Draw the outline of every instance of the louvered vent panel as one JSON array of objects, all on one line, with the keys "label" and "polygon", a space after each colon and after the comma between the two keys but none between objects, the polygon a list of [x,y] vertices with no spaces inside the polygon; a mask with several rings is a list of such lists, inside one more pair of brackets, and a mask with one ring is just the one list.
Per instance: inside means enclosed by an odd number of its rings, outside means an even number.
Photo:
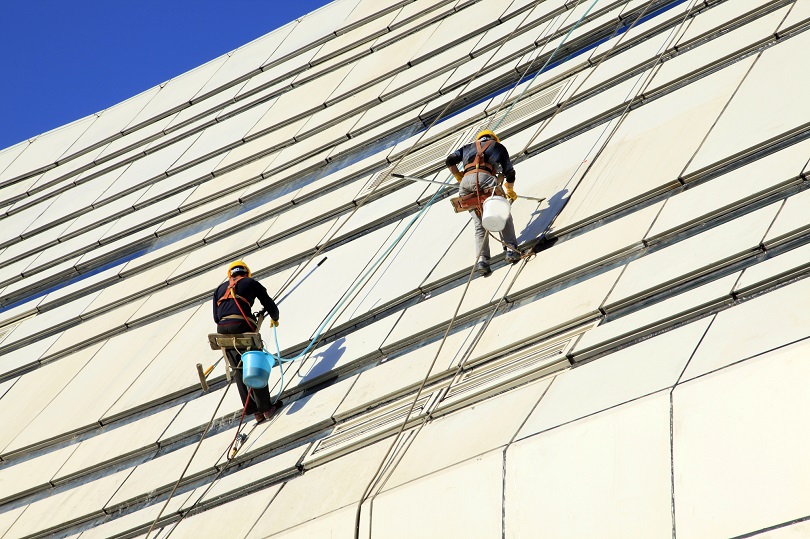
[{"label": "louvered vent panel", "polygon": [[461,145],[461,141],[467,134],[466,130],[459,134],[449,136],[434,142],[428,146],[415,151],[400,161],[377,173],[372,179],[364,193],[366,194],[389,182],[393,179],[391,175],[395,168],[399,174],[416,176],[437,166],[442,164],[447,156]]},{"label": "louvered vent panel", "polygon": [[483,363],[463,372],[452,384],[432,414],[434,416],[445,414],[493,395],[516,387],[568,367],[569,363],[566,355],[579,335],[592,328],[596,324],[590,324],[566,333],[562,335],[494,360]]},{"label": "louvered vent panel", "polygon": [[5,326],[0,327],[0,343],[19,325],[19,321]]},{"label": "louvered vent panel", "polygon": [[[414,394],[397,399],[391,403],[369,411],[359,416],[336,425],[330,434],[315,443],[304,460],[304,465],[334,459],[359,446],[367,445],[389,434],[400,427],[413,401]],[[446,383],[435,386],[421,395],[409,417],[408,422],[419,420],[425,416],[434,408],[447,384]]]},{"label": "louvered vent panel", "polygon": [[36,313],[30,315],[3,326],[0,327],[0,343],[17,327],[23,322],[27,320],[36,316]]},{"label": "louvered vent panel", "polygon": [[519,124],[523,121],[529,119],[544,110],[554,105],[557,101],[564,88],[567,81],[562,81],[554,85],[533,95],[524,98],[519,101],[510,109],[508,107],[489,120],[480,128],[484,129],[490,126],[497,126],[497,130],[503,131]]}]

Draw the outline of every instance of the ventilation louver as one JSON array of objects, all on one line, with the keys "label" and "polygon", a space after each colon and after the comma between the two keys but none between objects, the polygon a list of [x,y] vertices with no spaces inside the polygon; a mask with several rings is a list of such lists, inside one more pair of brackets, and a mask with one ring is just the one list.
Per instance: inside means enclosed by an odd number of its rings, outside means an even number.
[{"label": "ventilation louver", "polygon": [[405,422],[409,426],[420,422],[428,415],[436,417],[472,403],[556,372],[569,366],[567,355],[578,337],[595,326],[595,322],[494,359],[484,358],[461,372],[456,377],[439,382],[425,389],[407,419],[406,415],[414,398],[414,394],[402,396],[389,403],[367,411],[336,425],[331,433],[314,443],[303,462],[307,466],[331,460],[360,447],[370,444],[388,435],[397,429]]},{"label": "ventilation louver", "polygon": [[441,168],[446,157],[460,146],[462,140],[467,137],[468,133],[465,129],[461,134],[455,134],[436,141],[421,149],[414,151],[403,159],[396,162],[385,169],[375,174],[363,194],[367,194],[397,178],[392,178],[391,173],[395,171],[400,174],[412,176],[417,176],[428,171]]},{"label": "ventilation louver", "polygon": [[513,388],[566,368],[570,365],[567,355],[577,338],[596,324],[589,325],[572,330],[554,338],[490,361],[482,363],[462,372],[453,382],[431,416],[437,417],[493,395]]},{"label": "ventilation louver", "polygon": [[13,331],[16,328],[23,322],[27,320],[36,316],[36,313],[29,315],[2,326],[0,326],[0,343],[2,343]]},{"label": "ventilation louver", "polygon": [[19,321],[5,326],[0,327],[0,343],[2,343],[5,338],[19,325]]},{"label": "ventilation louver", "polygon": [[561,81],[528,97],[521,98],[512,108],[508,105],[494,116],[481,123],[478,129],[495,129],[499,133],[514,129],[525,123],[530,123],[537,114],[555,105],[568,81]]},{"label": "ventilation louver", "polygon": [[[358,447],[369,444],[384,437],[400,427],[413,401],[413,395],[408,395],[400,398],[388,404],[374,409],[354,418],[338,424],[329,435],[317,441],[310,450],[304,461],[305,466],[318,462],[334,459]],[[436,404],[447,384],[445,383],[424,391],[407,420],[409,423],[420,420],[425,417]]]}]

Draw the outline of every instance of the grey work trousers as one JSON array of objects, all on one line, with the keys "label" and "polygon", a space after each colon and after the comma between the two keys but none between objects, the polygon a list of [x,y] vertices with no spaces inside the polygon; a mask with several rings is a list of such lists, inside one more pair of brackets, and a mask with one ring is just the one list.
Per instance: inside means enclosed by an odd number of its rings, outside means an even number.
[{"label": "grey work trousers", "polygon": [[[481,219],[474,210],[469,212],[472,218],[475,230],[475,251],[476,255],[481,251],[481,260],[488,262],[490,257],[489,239],[488,233],[482,224]],[[500,233],[502,241],[511,246],[517,249],[517,241],[512,217],[510,215],[503,230]],[[476,192],[476,174],[466,174],[460,183],[459,195],[464,196]],[[478,172],[477,177],[480,190],[495,186],[498,183],[495,177],[485,172]]]}]

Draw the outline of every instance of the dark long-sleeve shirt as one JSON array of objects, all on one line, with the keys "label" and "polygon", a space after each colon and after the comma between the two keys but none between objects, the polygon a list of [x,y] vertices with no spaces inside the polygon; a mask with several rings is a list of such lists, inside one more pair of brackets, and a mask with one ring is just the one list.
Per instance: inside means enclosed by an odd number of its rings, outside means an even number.
[{"label": "dark long-sleeve shirt", "polygon": [[[489,145],[484,152],[484,157],[487,163],[495,168],[499,167],[505,178],[506,182],[511,183],[515,182],[515,171],[512,164],[507,150],[502,144],[495,142]],[[461,163],[465,166],[473,162],[477,154],[476,143],[470,143],[458,149],[446,157],[446,165],[450,167],[455,166]],[[481,145],[484,146],[489,138],[485,137],[480,140]]]},{"label": "dark long-sleeve shirt", "polygon": [[275,320],[279,319],[279,310],[273,300],[268,294],[264,286],[254,279],[249,277],[244,277],[236,283],[235,288],[236,295],[244,298],[245,302],[240,301],[239,305],[232,299],[223,300],[218,306],[217,301],[225,294],[229,285],[227,281],[219,285],[213,295],[213,311],[214,321],[218,324],[240,322],[236,319],[222,320],[229,315],[237,315],[241,320],[242,316],[239,306],[247,317],[252,318],[252,305],[257,298],[271,318]]}]

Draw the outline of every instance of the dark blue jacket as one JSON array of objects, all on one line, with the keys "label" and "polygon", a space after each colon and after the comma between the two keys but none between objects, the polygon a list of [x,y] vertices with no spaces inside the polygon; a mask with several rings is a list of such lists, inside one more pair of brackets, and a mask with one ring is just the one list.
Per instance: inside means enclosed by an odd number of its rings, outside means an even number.
[{"label": "dark blue jacket", "polygon": [[[505,178],[506,182],[511,183],[515,182],[515,171],[511,162],[508,152],[504,146],[497,142],[495,142],[485,149],[484,156],[486,162],[497,169],[498,165]],[[466,166],[474,161],[477,153],[476,144],[470,143],[458,149],[446,158],[446,166],[455,166],[461,163]],[[485,136],[480,139],[482,147],[488,140],[492,140],[491,137]]]},{"label": "dark blue jacket", "polygon": [[[271,318],[275,320],[279,319],[279,310],[273,300],[268,294],[264,286],[254,279],[249,277],[244,277],[236,283],[235,288],[236,295],[242,297],[244,301],[229,299],[224,300],[218,306],[218,301],[228,289],[229,281],[223,282],[213,293],[213,311],[214,321],[219,324],[239,323],[243,319],[239,308],[255,323],[251,310],[254,302],[257,298]],[[240,318],[222,319],[230,315],[236,315]],[[239,301],[238,307],[235,301]]]}]

